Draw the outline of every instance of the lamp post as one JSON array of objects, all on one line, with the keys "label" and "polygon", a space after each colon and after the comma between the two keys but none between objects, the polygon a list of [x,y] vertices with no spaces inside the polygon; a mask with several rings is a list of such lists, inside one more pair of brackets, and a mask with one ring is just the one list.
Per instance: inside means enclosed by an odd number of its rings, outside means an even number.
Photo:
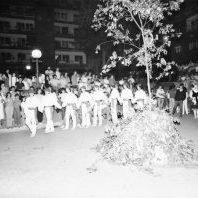
[{"label": "lamp post", "polygon": [[38,49],[36,49],[32,51],[32,56],[36,61],[36,84],[38,88],[39,82],[39,63],[38,59],[41,58],[42,54],[42,52]]}]

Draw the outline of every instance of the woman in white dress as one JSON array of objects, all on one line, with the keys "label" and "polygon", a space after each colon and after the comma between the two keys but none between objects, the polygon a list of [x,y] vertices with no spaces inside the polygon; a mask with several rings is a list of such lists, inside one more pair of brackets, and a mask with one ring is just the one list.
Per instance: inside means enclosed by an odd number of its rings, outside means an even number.
[{"label": "woman in white dress", "polygon": [[3,123],[2,122],[5,118],[4,105],[5,99],[3,95],[2,95],[0,91],[0,129],[2,127]]}]

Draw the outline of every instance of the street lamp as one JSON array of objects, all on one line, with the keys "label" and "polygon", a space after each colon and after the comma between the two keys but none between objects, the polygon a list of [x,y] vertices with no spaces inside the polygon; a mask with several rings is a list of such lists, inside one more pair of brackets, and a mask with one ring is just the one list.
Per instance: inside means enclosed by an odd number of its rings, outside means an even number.
[{"label": "street lamp", "polygon": [[36,61],[36,82],[38,88],[39,82],[39,64],[38,59],[41,58],[42,54],[42,52],[38,49],[36,49],[32,51],[32,56]]},{"label": "street lamp", "polygon": [[26,67],[26,70],[31,70],[31,65],[26,65],[25,69]]}]

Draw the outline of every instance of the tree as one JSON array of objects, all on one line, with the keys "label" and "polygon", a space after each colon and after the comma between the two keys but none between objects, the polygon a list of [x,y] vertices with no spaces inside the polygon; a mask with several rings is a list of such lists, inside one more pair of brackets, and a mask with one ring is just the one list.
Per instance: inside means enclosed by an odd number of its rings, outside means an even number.
[{"label": "tree", "polygon": [[[165,24],[165,19],[172,14],[173,11],[178,11],[183,0],[100,0],[100,3],[94,15],[92,27],[97,31],[104,29],[107,37],[111,38],[113,42],[113,45],[118,45],[123,48],[122,53],[113,52],[110,58],[110,63],[103,66],[103,73],[107,72],[119,62],[128,67],[135,59],[137,62],[136,66],[145,66],[145,70],[147,75],[147,84],[149,96],[151,100],[151,95],[150,80],[152,76],[152,67],[154,64],[163,68],[164,72],[167,72],[171,67],[172,62],[166,62],[166,60],[162,57],[167,54],[167,47],[171,46],[170,38],[176,35],[172,24]],[[101,44],[99,44],[95,49],[100,50]],[[178,33],[177,36],[181,36]]]}]

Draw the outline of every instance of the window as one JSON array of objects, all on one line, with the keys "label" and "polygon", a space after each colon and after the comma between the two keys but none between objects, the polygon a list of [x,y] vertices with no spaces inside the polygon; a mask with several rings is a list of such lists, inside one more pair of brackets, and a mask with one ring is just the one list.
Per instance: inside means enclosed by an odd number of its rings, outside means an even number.
[{"label": "window", "polygon": [[62,41],[62,48],[68,48],[68,41]]},{"label": "window", "polygon": [[67,13],[61,13],[61,20],[66,21],[67,21]]},{"label": "window", "polygon": [[68,27],[62,27],[62,34],[68,34]]},{"label": "window", "polygon": [[55,47],[57,48],[61,48],[61,42],[57,40],[55,42]]},{"label": "window", "polygon": [[23,53],[18,53],[18,61],[24,61],[26,59],[26,55]]},{"label": "window", "polygon": [[59,12],[55,12],[54,16],[55,14],[54,18],[55,17],[56,20],[58,20],[60,19],[60,13]]},{"label": "window", "polygon": [[57,34],[61,34],[61,30],[59,26],[55,26],[55,33]]},{"label": "window", "polygon": [[70,41],[69,44],[69,48],[74,49],[75,47],[75,42]]},{"label": "window", "polygon": [[23,23],[19,23],[19,21],[16,25],[16,29],[20,31],[25,31],[25,24]]},{"label": "window", "polygon": [[187,29],[187,33],[189,31],[192,31],[198,29],[198,15],[195,15],[191,17],[186,20]]},{"label": "window", "polygon": [[181,53],[182,49],[182,47],[180,46],[176,46],[175,49],[175,53],[178,53],[176,54]]},{"label": "window", "polygon": [[10,38],[8,37],[0,37],[0,45],[3,46],[10,46],[11,42]]},{"label": "window", "polygon": [[75,62],[82,63],[82,56],[75,56]]},{"label": "window", "polygon": [[198,29],[198,19],[197,19],[191,22],[191,29],[194,30]]},{"label": "window", "polygon": [[74,14],[73,17],[73,21],[75,22],[79,22],[79,15],[78,14]]},{"label": "window", "polygon": [[67,63],[69,63],[70,62],[69,57],[69,55],[63,55],[63,61]]},{"label": "window", "polygon": [[1,56],[4,61],[7,60],[11,60],[12,59],[12,55],[10,53],[6,53],[5,52],[1,53]]},{"label": "window", "polygon": [[30,32],[31,31],[33,30],[33,24],[26,24],[26,31]]},{"label": "window", "polygon": [[17,38],[17,46],[20,47],[25,47],[26,43],[26,39],[24,38]]},{"label": "window", "polygon": [[4,31],[8,31],[10,28],[10,23],[5,21],[0,21],[0,26],[3,32]]}]

